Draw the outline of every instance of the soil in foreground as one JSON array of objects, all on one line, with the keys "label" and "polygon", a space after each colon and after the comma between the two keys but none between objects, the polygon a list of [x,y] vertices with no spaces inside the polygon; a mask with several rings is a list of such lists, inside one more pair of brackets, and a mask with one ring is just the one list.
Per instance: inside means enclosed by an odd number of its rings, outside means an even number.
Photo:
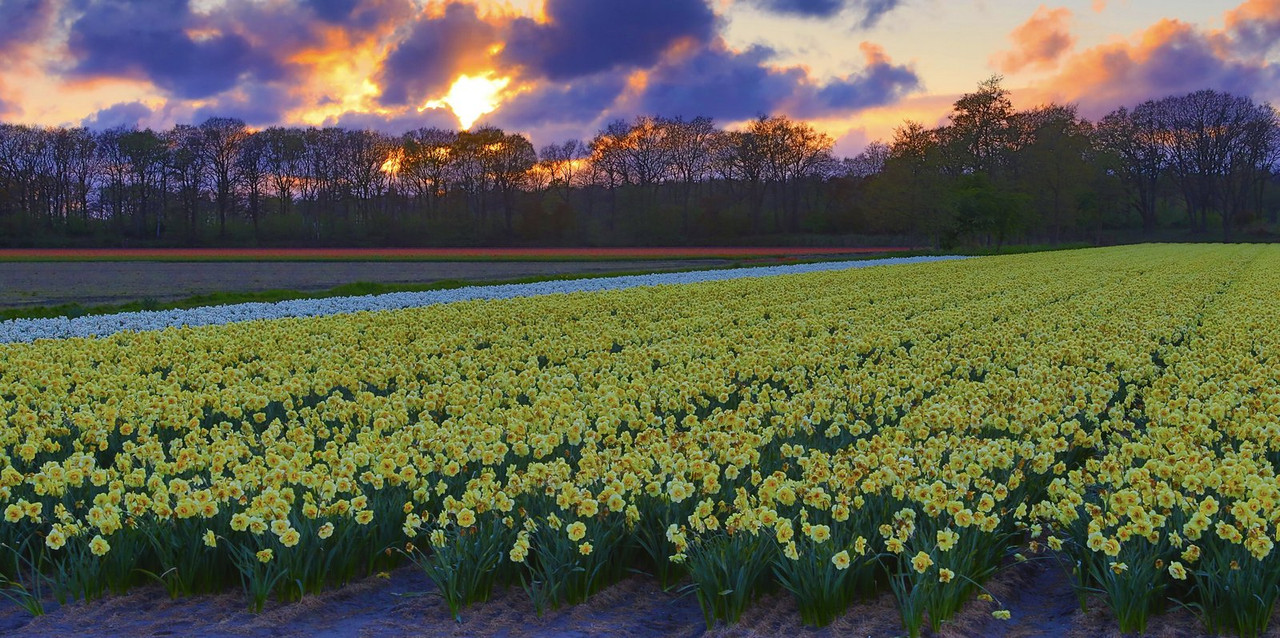
[{"label": "soil in foreground", "polygon": [[0,308],[13,308],[77,304],[85,306],[119,304],[150,299],[161,302],[212,293],[276,290],[319,291],[357,282],[392,284],[426,284],[444,280],[487,281],[562,275],[588,275],[647,271],[654,272],[721,267],[732,263],[726,260],[628,260],[624,261],[514,261],[404,262],[390,261],[356,262],[163,262],[134,261],[74,262],[0,262]]},{"label": "soil in foreground", "polygon": [[[894,599],[887,593],[857,604],[830,626],[819,629],[804,626],[789,595],[782,591],[759,599],[736,625],[706,630],[695,596],[662,592],[650,578],[635,575],[606,589],[580,605],[565,607],[538,618],[526,594],[518,588],[497,591],[489,601],[467,609],[462,623],[453,622],[443,601],[430,593],[433,587],[417,568],[408,567],[288,604],[271,604],[258,616],[245,611],[245,598],[238,593],[170,600],[160,587],[147,587],[130,594],[52,609],[46,616],[32,618],[13,604],[0,604],[0,634],[11,636],[214,636],[237,637],[313,636],[328,637],[363,636],[546,636],[558,638],[589,636],[624,636],[651,638],[663,636],[756,637],[898,636],[903,633]],[[1102,599],[1092,599],[1089,612],[1080,612],[1068,580],[1056,563],[1035,561],[1011,566],[992,578],[986,588],[1013,613],[1009,622],[992,618],[995,603],[973,600],[940,633],[946,637],[979,636],[1022,638],[1037,636],[1121,636]],[[1147,636],[1187,637],[1204,635],[1200,623],[1187,611],[1174,609],[1153,618]],[[1268,636],[1280,636],[1280,622],[1273,621]]]}]

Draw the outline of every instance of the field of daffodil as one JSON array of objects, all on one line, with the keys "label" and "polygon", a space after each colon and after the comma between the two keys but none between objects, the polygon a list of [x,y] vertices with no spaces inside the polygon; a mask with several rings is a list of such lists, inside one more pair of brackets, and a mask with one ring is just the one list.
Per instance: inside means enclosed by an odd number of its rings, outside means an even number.
[{"label": "field of daffodil", "polygon": [[733,621],[764,591],[789,591],[806,623],[823,625],[879,591],[893,592],[908,634],[939,627],[976,595],[993,572],[1021,559],[1057,560],[1072,575],[1082,603],[1105,599],[1123,631],[1141,631],[1152,614],[1177,605],[1197,611],[1209,631],[1263,632],[1280,589],[1280,485],[1280,247],[1181,245],[1094,249],[494,301],[463,302],[417,309],[240,323],[0,346],[0,573],[7,597],[39,614],[46,596],[69,602],[160,582],[174,597],[242,588],[254,610],[271,598],[292,600],[407,561],[424,569],[456,618],[499,587],[523,587],[539,612],[582,600],[635,570],[696,594],[709,625]]}]

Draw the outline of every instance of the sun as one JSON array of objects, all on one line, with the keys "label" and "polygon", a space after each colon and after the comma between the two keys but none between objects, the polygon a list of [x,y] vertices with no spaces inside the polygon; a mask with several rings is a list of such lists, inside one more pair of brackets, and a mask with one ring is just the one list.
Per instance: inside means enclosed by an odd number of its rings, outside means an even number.
[{"label": "sun", "polygon": [[510,82],[510,78],[493,78],[491,73],[479,76],[460,75],[443,98],[430,101],[418,109],[419,112],[433,108],[449,108],[458,118],[463,129],[469,129],[479,117],[495,110],[500,102],[500,95]]}]

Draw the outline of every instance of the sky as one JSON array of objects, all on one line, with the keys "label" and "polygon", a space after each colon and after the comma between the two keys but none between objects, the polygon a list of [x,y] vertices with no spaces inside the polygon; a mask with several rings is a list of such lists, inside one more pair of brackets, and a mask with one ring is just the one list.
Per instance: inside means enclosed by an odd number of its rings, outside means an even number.
[{"label": "sky", "polygon": [[395,134],[421,127],[460,128],[489,125],[528,135],[539,146],[574,138],[588,139],[612,120],[640,115],[707,116],[729,129],[762,114],[781,114],[811,122],[837,140],[836,153],[852,155],[909,119],[932,125],[944,123],[954,100],[994,74],[1001,74],[1019,109],[1052,102],[1076,104],[1085,117],[1097,118],[1119,106],[1209,87],[1280,104],[1280,0],[1075,0],[1042,4],[1020,0],[221,0],[0,0],[0,121],[56,126],[165,128],[217,116],[236,117],[257,128],[275,125],[373,128]]}]

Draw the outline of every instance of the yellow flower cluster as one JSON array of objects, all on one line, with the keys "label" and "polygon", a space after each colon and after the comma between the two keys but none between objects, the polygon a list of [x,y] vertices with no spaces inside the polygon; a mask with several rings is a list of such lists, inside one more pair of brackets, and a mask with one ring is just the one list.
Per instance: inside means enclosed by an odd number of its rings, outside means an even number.
[{"label": "yellow flower cluster", "polygon": [[[1114,563],[1138,566],[1122,549],[1137,540],[1172,543],[1164,559],[1175,579],[1194,571],[1194,560],[1181,555],[1210,541],[1238,544],[1259,560],[1272,554],[1280,501],[1274,470],[1280,440],[1280,249],[1246,246],[1144,246],[1065,252],[429,307],[0,346],[0,542],[35,532],[52,551],[79,542],[101,557],[118,552],[124,534],[168,534],[229,558],[243,545],[261,562],[303,568],[290,555],[333,551],[341,560],[370,561],[351,546],[368,542],[374,554],[406,537],[428,550],[493,520],[514,531],[502,556],[523,564],[542,525],[568,537],[583,557],[604,550],[596,522],[619,519],[635,534],[656,506],[678,514],[652,524],[678,562],[696,539],[722,534],[763,535],[791,559],[818,561],[840,571],[887,556],[941,586],[957,587],[981,574],[966,561],[982,539],[1046,521],[1051,548],[1068,536]],[[168,568],[146,543],[133,543],[133,562],[160,574]]]},{"label": "yellow flower cluster", "polygon": [[[1259,617],[1260,626],[1236,625],[1233,629],[1249,635],[1264,627],[1276,594],[1280,560],[1273,548],[1280,537],[1280,485],[1276,473],[1280,456],[1280,338],[1280,261],[1272,248],[1224,247],[1221,252],[1237,252],[1244,258],[1223,263],[1201,262],[1203,278],[1192,282],[1187,274],[1168,273],[1171,282],[1183,277],[1183,283],[1164,293],[1181,295],[1190,314],[1167,320],[1149,354],[1149,365],[1133,376],[1120,378],[1105,420],[1089,428],[1098,434],[1087,459],[1053,481],[1035,513],[1071,538],[1076,548],[1067,547],[1083,565],[1096,564],[1093,586],[1103,586],[1113,598],[1139,597],[1167,586],[1189,589],[1205,608],[1221,609],[1230,628],[1240,618]],[[1175,583],[1193,578],[1194,588]]]}]

